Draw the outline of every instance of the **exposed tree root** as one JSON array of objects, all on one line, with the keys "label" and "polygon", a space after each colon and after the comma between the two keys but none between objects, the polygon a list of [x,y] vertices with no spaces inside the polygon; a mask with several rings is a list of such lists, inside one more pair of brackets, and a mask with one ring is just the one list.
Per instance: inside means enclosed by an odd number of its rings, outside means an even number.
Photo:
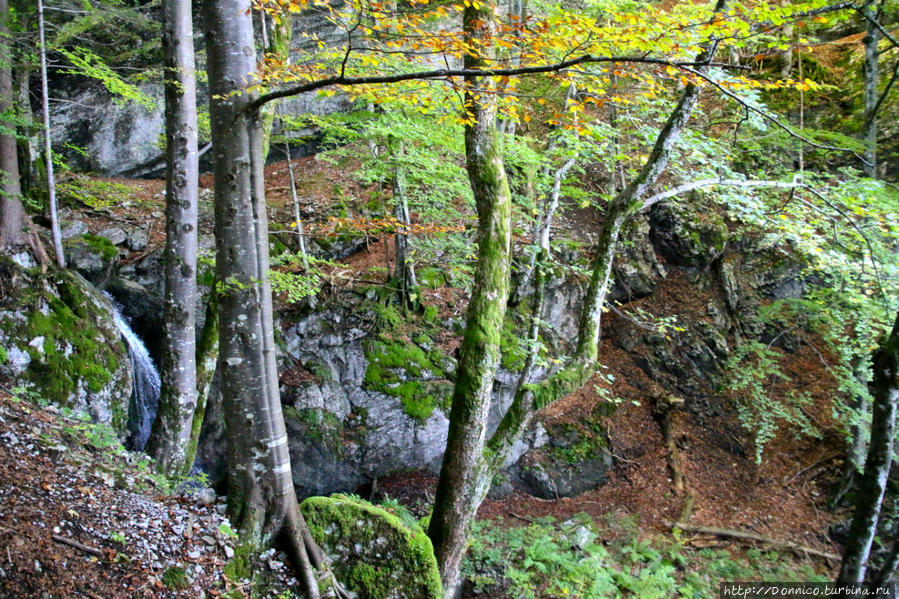
[{"label": "exposed tree root", "polygon": [[683,404],[683,399],[659,392],[654,395],[653,416],[661,430],[666,447],[666,460],[671,473],[673,486],[680,493],[685,492],[687,488],[681,465],[680,455],[677,445],[677,434],[673,430],[674,426],[672,422],[672,411]]},{"label": "exposed tree root", "polygon": [[731,529],[693,525],[683,522],[670,523],[671,528],[679,528],[685,532],[693,534],[710,535],[743,541],[748,541],[766,544],[775,548],[789,550],[799,554],[811,555],[835,562],[840,561],[840,556],[822,551],[806,546],[786,541],[781,541],[755,533]]}]

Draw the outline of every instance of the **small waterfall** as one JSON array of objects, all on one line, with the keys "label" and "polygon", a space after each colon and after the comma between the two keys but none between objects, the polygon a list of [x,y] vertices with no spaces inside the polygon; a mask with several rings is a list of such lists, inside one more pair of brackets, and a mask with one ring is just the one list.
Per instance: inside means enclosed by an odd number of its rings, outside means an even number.
[{"label": "small waterfall", "polygon": [[160,392],[160,377],[158,371],[143,342],[133,331],[123,317],[120,308],[110,295],[103,292],[112,304],[115,323],[127,344],[133,372],[133,391],[128,413],[128,426],[129,434],[128,445],[132,450],[141,451],[145,448],[157,410]]}]

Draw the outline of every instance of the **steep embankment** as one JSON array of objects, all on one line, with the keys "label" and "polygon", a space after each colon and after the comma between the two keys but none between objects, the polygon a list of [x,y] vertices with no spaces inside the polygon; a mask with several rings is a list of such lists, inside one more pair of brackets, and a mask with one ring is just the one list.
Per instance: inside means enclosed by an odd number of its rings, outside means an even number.
[{"label": "steep embankment", "polygon": [[[242,586],[249,571],[235,558],[235,540],[223,512],[224,506],[210,489],[196,488],[173,493],[164,479],[153,474],[142,456],[125,452],[109,427],[95,425],[50,406],[42,408],[0,392],[0,548],[0,597],[19,599],[27,597],[83,597],[109,599],[140,597],[215,597]],[[271,552],[257,568],[280,590],[297,587],[282,560]]]}]

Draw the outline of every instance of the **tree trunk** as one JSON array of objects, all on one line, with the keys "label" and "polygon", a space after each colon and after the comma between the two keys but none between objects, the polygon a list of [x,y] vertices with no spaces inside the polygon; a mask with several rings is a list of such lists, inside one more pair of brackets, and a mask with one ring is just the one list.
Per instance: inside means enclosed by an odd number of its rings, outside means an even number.
[{"label": "tree trunk", "polygon": [[[689,84],[657,139],[648,160],[635,180],[612,201],[602,226],[591,281],[582,314],[576,353],[573,360],[564,368],[539,384],[527,384],[523,376],[518,392],[494,435],[485,444],[487,419],[498,358],[498,336],[503,323],[509,280],[509,192],[497,146],[493,111],[476,89],[470,88],[465,99],[475,123],[466,126],[467,166],[478,208],[480,241],[478,267],[458,364],[447,442],[428,534],[433,542],[446,596],[452,598],[459,584],[459,568],[465,548],[468,527],[489,489],[493,476],[503,465],[516,441],[520,439],[538,409],[582,387],[593,374],[597,358],[601,315],[617,243],[622,228],[634,214],[649,206],[643,199],[665,169],[672,150],[698,101],[699,89]],[[492,6],[466,7],[463,21],[467,35],[491,22]],[[714,44],[699,56],[698,63],[714,55]],[[478,60],[468,57],[465,65],[482,66]],[[716,13],[723,9],[725,0],[718,0]]]},{"label": "tree trunk", "polygon": [[40,66],[42,98],[42,110],[45,146],[45,154],[49,211],[53,244],[57,265],[61,268],[65,268],[65,261],[62,244],[61,234],[58,217],[55,188],[55,180],[52,153],[49,111],[48,78],[46,60],[46,48],[44,32],[43,4],[42,0],[37,0]]},{"label": "tree trunk", "polygon": [[402,160],[404,145],[402,141],[391,140],[389,144],[391,153],[394,160],[394,182],[393,186],[394,216],[405,230],[394,234],[395,252],[394,277],[397,282],[400,301],[403,307],[415,304],[414,297],[416,293],[417,282],[414,269],[409,256],[409,236],[407,232],[410,225],[410,219],[406,193],[406,177]]},{"label": "tree trunk", "polygon": [[[16,136],[10,133],[1,133],[0,138],[0,174],[2,180],[0,184],[0,251],[9,254],[15,254],[29,250],[36,260],[43,264],[48,260],[21,201],[21,191]],[[7,23],[9,12],[8,0],[0,0],[0,113],[6,113],[13,110],[12,56],[8,39],[9,31]]]},{"label": "tree trunk", "polygon": [[[466,165],[478,212],[479,240],[478,263],[472,295],[468,308],[466,327],[461,346],[452,401],[448,438],[436,493],[434,510],[428,532],[433,543],[446,597],[453,597],[460,581],[460,563],[465,550],[468,527],[490,483],[482,474],[485,463],[483,452],[494,378],[500,357],[500,334],[506,310],[510,277],[511,207],[510,191],[500,153],[493,94],[481,87],[491,84],[481,78],[467,77],[466,84],[465,105],[469,114],[465,130]],[[463,25],[466,38],[484,37],[493,30],[493,4],[470,3],[463,12]],[[466,55],[465,68],[477,68],[484,65],[483,58]]]},{"label": "tree trunk", "polygon": [[217,295],[214,286],[206,306],[204,323],[197,343],[196,356],[196,378],[197,392],[196,405],[193,417],[189,442],[185,451],[185,464],[192,465],[195,459],[200,435],[205,415],[207,403],[210,395],[218,356],[218,334]]},{"label": "tree trunk", "polygon": [[161,390],[158,410],[147,452],[156,458],[158,470],[170,474],[181,474],[192,468],[188,456],[197,401],[196,334],[195,308],[197,291],[196,275],[197,259],[198,177],[197,117],[192,15],[190,0],[163,0],[163,48],[165,56],[166,145],[166,210],[165,297],[163,319]]},{"label": "tree trunk", "polygon": [[872,425],[868,453],[858,492],[858,496],[839,575],[837,579],[837,584],[863,583],[871,547],[877,528],[880,510],[892,461],[893,445],[896,429],[896,414],[899,407],[899,315],[897,315],[891,334],[875,358],[874,365]]},{"label": "tree trunk", "polygon": [[874,21],[878,18],[877,11],[871,8],[864,8],[863,11],[870,17],[866,19],[866,33],[862,41],[865,54],[863,66],[864,84],[864,112],[863,141],[865,145],[864,157],[866,162],[863,166],[863,170],[868,177],[877,178],[877,121],[879,70],[879,57],[877,49],[881,37],[881,33]]},{"label": "tree trunk", "polygon": [[204,0],[214,162],[216,257],[219,303],[219,369],[227,425],[229,485],[228,509],[231,520],[247,544],[260,547],[272,543],[278,535],[285,532],[295,567],[309,597],[318,597],[318,590],[302,537],[305,526],[294,491],[284,420],[280,404],[274,342],[271,291],[268,276],[268,235],[262,172],[262,124],[258,113],[248,114],[247,105],[251,98],[243,89],[256,67],[249,0]]}]

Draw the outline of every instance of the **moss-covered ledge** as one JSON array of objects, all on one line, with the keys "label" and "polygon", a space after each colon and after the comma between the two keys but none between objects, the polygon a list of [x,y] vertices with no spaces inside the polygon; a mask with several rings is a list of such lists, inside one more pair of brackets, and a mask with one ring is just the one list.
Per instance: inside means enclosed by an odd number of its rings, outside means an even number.
[{"label": "moss-covered ledge", "polygon": [[431,542],[421,527],[406,524],[396,515],[360,499],[343,495],[334,495],[330,497],[310,497],[301,504],[301,510],[316,541],[331,559],[334,572],[342,584],[359,595],[360,599],[442,599],[442,588]]}]

